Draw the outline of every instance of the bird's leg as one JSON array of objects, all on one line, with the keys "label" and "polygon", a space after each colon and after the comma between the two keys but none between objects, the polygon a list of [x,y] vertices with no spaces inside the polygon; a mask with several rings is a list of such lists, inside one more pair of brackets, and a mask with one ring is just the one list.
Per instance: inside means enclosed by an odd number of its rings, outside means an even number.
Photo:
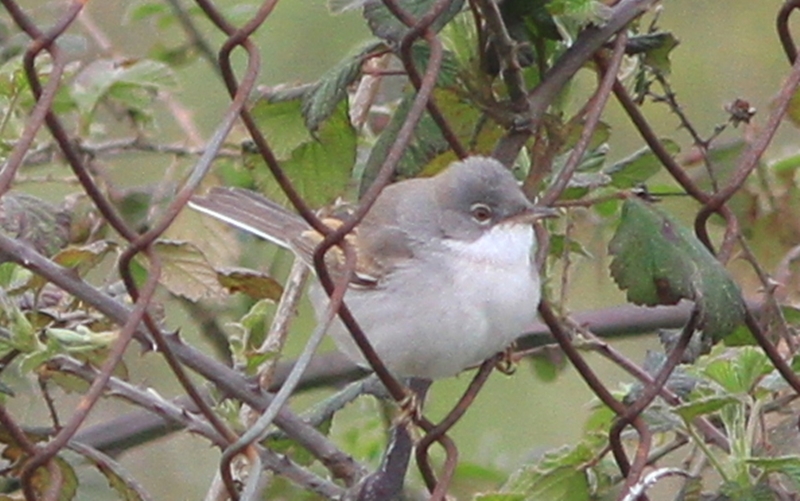
[{"label": "bird's leg", "polygon": [[400,411],[395,421],[397,425],[402,425],[407,426],[412,423],[418,422],[422,415],[422,409],[427,391],[433,381],[419,378],[410,378],[407,383],[408,392],[404,398],[398,402]]},{"label": "bird's leg", "polygon": [[498,371],[506,375],[510,375],[515,373],[517,367],[518,359],[515,354],[516,348],[516,342],[512,342],[502,353],[501,357],[496,361],[495,367]]}]

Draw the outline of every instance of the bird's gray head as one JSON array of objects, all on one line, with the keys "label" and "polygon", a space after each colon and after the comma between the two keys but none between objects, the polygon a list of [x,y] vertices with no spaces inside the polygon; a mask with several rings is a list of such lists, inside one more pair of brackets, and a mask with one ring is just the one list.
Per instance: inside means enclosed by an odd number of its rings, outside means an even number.
[{"label": "bird's gray head", "polygon": [[[435,183],[434,195],[441,210],[439,225],[446,238],[471,241],[476,239],[496,225],[518,219],[522,222],[525,217],[520,217],[534,214],[534,206],[525,196],[516,180],[508,169],[495,159],[476,156],[452,164],[433,179]],[[529,223],[533,220],[527,217]]]}]

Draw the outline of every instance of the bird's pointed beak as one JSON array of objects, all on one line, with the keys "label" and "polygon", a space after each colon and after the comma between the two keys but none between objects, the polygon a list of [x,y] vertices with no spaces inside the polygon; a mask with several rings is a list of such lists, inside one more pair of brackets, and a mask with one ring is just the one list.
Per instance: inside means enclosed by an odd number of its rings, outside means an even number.
[{"label": "bird's pointed beak", "polygon": [[554,208],[532,205],[529,208],[502,221],[503,223],[520,224],[532,224],[540,219],[557,217],[560,215],[560,211]]}]

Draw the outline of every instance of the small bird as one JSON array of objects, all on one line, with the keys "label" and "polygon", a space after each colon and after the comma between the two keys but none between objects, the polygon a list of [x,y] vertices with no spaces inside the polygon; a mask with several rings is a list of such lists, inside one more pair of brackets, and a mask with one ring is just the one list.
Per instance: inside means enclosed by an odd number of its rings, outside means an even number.
[{"label": "small bird", "polygon": [[[534,322],[541,293],[540,277],[532,259],[537,245],[532,223],[539,218],[555,215],[553,210],[531,204],[508,169],[495,159],[477,156],[455,162],[433,177],[405,180],[387,186],[347,239],[356,249],[357,265],[344,300],[382,361],[395,376],[437,379],[452,376],[504,350]],[[322,238],[300,216],[246,189],[214,188],[205,196],[192,198],[191,207],[289,249],[311,265],[313,251]],[[340,350],[359,366],[367,364],[344,325],[337,320],[329,331]],[[309,294],[319,321],[324,314],[328,299],[320,284],[313,284]],[[335,277],[342,256],[327,261]]]}]

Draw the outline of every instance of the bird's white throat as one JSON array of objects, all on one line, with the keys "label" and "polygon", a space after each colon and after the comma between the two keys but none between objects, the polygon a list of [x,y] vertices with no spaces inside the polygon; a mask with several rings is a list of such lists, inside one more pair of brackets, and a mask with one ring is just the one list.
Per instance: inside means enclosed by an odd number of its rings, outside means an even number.
[{"label": "bird's white throat", "polygon": [[450,249],[457,252],[461,258],[479,264],[490,266],[506,268],[517,268],[517,271],[524,271],[530,264],[531,254],[535,251],[533,226],[521,224],[506,223],[496,225],[476,240],[469,242],[450,240],[445,241],[445,245]]}]

